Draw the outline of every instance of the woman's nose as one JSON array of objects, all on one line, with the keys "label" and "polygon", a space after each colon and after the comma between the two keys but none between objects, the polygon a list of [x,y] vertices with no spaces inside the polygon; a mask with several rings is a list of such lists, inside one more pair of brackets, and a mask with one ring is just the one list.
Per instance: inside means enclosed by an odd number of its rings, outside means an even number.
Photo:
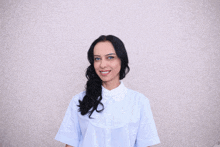
[{"label": "woman's nose", "polygon": [[106,62],[105,60],[101,60],[100,66],[101,68],[105,68],[107,63]]}]

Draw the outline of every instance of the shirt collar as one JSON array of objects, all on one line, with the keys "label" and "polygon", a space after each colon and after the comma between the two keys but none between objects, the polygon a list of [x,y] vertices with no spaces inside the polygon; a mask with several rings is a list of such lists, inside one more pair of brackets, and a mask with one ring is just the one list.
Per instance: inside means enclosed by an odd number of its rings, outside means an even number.
[{"label": "shirt collar", "polygon": [[124,99],[125,96],[127,92],[127,89],[124,85],[122,81],[120,81],[120,85],[117,87],[111,90],[109,90],[105,88],[102,86],[102,97],[105,99],[112,98],[116,101],[120,101],[120,100]]}]

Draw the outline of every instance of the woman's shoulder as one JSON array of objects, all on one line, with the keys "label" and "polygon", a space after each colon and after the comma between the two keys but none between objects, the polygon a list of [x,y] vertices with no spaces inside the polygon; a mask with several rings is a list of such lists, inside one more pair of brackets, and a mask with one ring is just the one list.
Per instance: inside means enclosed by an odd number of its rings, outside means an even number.
[{"label": "woman's shoulder", "polygon": [[132,98],[133,99],[140,101],[141,102],[145,102],[150,100],[143,94],[137,91],[130,89],[128,89],[128,91],[127,96]]},{"label": "woman's shoulder", "polygon": [[73,96],[72,101],[78,105],[79,104],[79,100],[82,100],[86,93],[86,91],[83,91]]}]

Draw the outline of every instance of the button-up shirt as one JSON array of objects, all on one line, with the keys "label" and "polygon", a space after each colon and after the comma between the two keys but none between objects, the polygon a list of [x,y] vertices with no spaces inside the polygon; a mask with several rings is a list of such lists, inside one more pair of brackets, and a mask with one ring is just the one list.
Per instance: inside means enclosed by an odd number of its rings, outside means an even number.
[{"label": "button-up shirt", "polygon": [[[93,118],[91,119],[86,115],[81,115],[78,109],[79,104],[78,100],[82,100],[86,93],[85,91],[82,92],[74,96],[69,105],[62,123],[58,132],[55,139],[69,145],[76,147],[144,147],[154,145],[160,143],[158,135],[148,99],[142,94],[136,91],[129,89],[125,87],[122,81],[121,81],[120,85],[116,88],[112,90],[107,89],[102,86],[102,102],[104,106],[104,110],[100,113],[94,111],[91,116]],[[102,105],[98,105],[98,110],[102,109]]]}]

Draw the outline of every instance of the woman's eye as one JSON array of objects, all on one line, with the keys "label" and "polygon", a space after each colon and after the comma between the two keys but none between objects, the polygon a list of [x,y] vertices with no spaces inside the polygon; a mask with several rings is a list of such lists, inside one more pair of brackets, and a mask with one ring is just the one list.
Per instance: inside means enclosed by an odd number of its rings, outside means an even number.
[{"label": "woman's eye", "polygon": [[95,60],[100,60],[100,58],[95,58]]},{"label": "woman's eye", "polygon": [[113,56],[109,56],[108,59],[113,59],[114,57]]}]

